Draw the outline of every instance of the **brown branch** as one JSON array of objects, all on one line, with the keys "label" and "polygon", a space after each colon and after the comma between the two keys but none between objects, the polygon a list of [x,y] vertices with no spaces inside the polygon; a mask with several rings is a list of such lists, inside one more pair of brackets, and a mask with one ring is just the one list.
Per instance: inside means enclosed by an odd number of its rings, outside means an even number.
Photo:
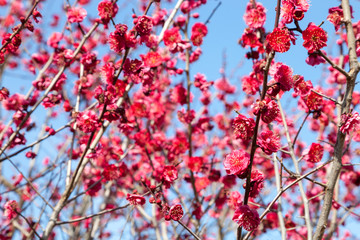
[{"label": "brown branch", "polygon": [[[334,161],[332,160],[330,160],[325,163],[315,168],[309,172],[303,175],[295,180],[290,184],[281,190],[269,204],[262,214],[261,213],[260,220],[262,220],[266,215],[266,214],[270,212],[272,207],[280,197],[283,193],[306,177],[316,172],[320,169],[332,162]],[[244,238],[244,240],[248,239],[250,236],[252,232],[248,232]]]},{"label": "brown branch", "polygon": [[[334,159],[328,181],[328,188],[326,189],[325,196],[322,206],[319,219],[317,225],[314,236],[314,240],[321,240],[324,234],[328,222],[328,218],[332,205],[333,196],[338,177],[341,171],[342,167],[342,162],[343,150],[346,134],[340,131],[340,126],[338,125],[337,139],[335,144],[334,153],[333,159]],[[352,94],[354,90],[356,77],[360,69],[360,65],[357,59],[356,50],[355,37],[353,28],[351,20],[351,14],[349,0],[342,0],[342,7],[344,15],[344,21],[347,35],[349,54],[349,59],[350,69],[348,73],[347,79],[346,90],[343,98],[340,112],[341,114],[348,113],[350,110],[352,98]]]}]

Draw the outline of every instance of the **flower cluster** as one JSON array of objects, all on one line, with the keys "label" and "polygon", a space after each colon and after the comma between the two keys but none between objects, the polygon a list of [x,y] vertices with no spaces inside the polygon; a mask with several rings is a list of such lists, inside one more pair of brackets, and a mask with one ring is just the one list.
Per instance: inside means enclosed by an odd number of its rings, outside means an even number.
[{"label": "flower cluster", "polygon": [[191,42],[192,42],[194,46],[199,46],[202,44],[203,40],[203,38],[207,35],[208,31],[206,25],[202,23],[198,22],[193,25],[191,31]]}]

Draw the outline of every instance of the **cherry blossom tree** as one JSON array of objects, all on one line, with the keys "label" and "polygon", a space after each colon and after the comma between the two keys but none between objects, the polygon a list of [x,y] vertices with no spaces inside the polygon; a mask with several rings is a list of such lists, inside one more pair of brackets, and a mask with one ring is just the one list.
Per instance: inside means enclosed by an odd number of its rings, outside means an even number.
[{"label": "cherry blossom tree", "polygon": [[[326,12],[327,18],[320,21],[306,18],[312,4],[307,0],[281,0],[264,2],[253,0],[242,1],[245,29],[231,28],[239,37],[238,46],[246,56],[237,56],[248,68],[239,73],[226,70],[227,57],[224,53],[219,77],[207,74],[207,69],[198,70],[197,64],[203,62],[210,67],[210,60],[203,57],[203,51],[213,51],[203,46],[216,30],[212,21],[223,3],[204,0],[155,0],[121,1],[114,0],[40,1],[0,0],[0,34],[2,38],[0,53],[0,170],[0,239],[281,239],[357,239],[360,235],[352,225],[359,224],[360,214],[359,186],[360,182],[359,156],[360,128],[358,76],[360,69],[360,21],[354,17],[359,7],[359,1],[333,1],[331,7],[317,10]],[[297,57],[299,45],[307,57],[299,60],[323,74],[321,81],[310,79],[286,62],[284,56],[289,53]]]}]

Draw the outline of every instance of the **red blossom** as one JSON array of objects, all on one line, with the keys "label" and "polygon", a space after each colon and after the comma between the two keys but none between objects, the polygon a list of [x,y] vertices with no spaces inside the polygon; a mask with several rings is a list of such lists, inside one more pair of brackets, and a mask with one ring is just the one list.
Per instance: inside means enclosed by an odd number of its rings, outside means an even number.
[{"label": "red blossom", "polygon": [[110,20],[110,19],[115,17],[117,12],[118,12],[118,8],[117,3],[110,0],[103,0],[98,4],[98,8],[99,15],[104,24],[107,24]]},{"label": "red blossom", "polygon": [[258,35],[257,35],[255,30],[250,28],[246,28],[239,42],[240,43],[242,47],[248,47],[252,48],[261,47],[262,45],[262,44],[259,40]]},{"label": "red blossom", "polygon": [[284,91],[289,91],[293,86],[293,79],[292,75],[293,73],[292,69],[288,66],[284,64],[282,64],[276,68],[276,71],[274,75],[274,80],[280,84],[280,89]]},{"label": "red blossom", "polygon": [[[313,53],[309,54],[309,55],[306,60],[305,60],[307,64],[309,64],[311,66],[319,65],[319,64],[327,62],[325,60],[321,55],[316,52]],[[325,52],[321,50],[325,55],[327,54]]]},{"label": "red blossom", "polygon": [[192,28],[191,33],[191,42],[192,42],[194,46],[199,46],[202,44],[203,38],[204,37],[207,35],[208,31],[206,25],[202,23],[195,23]]},{"label": "red blossom", "polygon": [[135,206],[138,205],[144,205],[146,203],[146,199],[143,196],[135,194],[127,194],[126,201],[127,199],[130,203],[130,204]]},{"label": "red blossom", "polygon": [[306,156],[305,154],[304,160],[314,163],[320,162],[323,156],[324,147],[317,143],[312,143],[309,149],[305,151]]},{"label": "red blossom", "polygon": [[260,85],[260,81],[255,77],[255,74],[250,74],[250,76],[245,76],[241,79],[242,81],[242,88],[244,92],[250,95],[255,95],[259,90]]},{"label": "red blossom", "polygon": [[221,78],[215,81],[215,87],[220,90],[225,92],[226,93],[231,94],[235,92],[236,91],[236,87],[230,84],[227,78]]},{"label": "red blossom", "polygon": [[0,101],[2,101],[8,98],[9,96],[9,90],[7,88],[3,87],[0,89]]},{"label": "red blossom", "polygon": [[179,121],[185,124],[190,124],[195,118],[195,111],[191,109],[190,111],[186,111],[186,113],[184,109],[181,109],[183,110],[177,112],[178,117]]},{"label": "red blossom", "polygon": [[105,179],[105,180],[109,181],[111,180],[115,180],[120,177],[121,171],[120,173],[119,167],[115,166],[117,165],[112,164],[110,165],[109,165],[104,168],[103,173],[102,173]]},{"label": "red blossom", "polygon": [[169,211],[169,214],[172,220],[177,221],[178,221],[183,217],[184,213],[181,205],[179,204],[172,206]]},{"label": "red blossom", "polygon": [[338,7],[333,7],[329,9],[329,14],[327,18],[327,20],[331,22],[334,26],[336,31],[339,29],[341,24],[342,24],[343,16],[343,12],[342,8]]},{"label": "red blossom", "polygon": [[266,40],[267,40],[274,51],[279,52],[281,53],[286,52],[290,49],[290,42],[291,40],[290,35],[288,30],[286,29],[275,28],[272,33],[271,33],[266,36]]},{"label": "red blossom", "polygon": [[42,18],[42,16],[40,12],[35,8],[32,15],[33,18],[36,23],[40,23],[39,22],[38,18]]},{"label": "red blossom", "polygon": [[247,175],[248,166],[250,162],[250,157],[248,153],[241,149],[237,150],[235,150],[231,152],[231,153],[227,155],[224,161],[224,166],[227,173],[227,174],[232,175],[237,175],[241,178],[243,178]]},{"label": "red blossom", "polygon": [[256,210],[252,209],[247,205],[242,205],[236,209],[233,217],[232,220],[237,223],[246,230],[249,231],[255,230],[259,225],[260,223],[260,219],[258,214]]},{"label": "red blossom", "polygon": [[206,91],[208,90],[210,86],[212,86],[214,82],[212,81],[208,82],[205,75],[200,73],[197,73],[194,77],[194,86],[198,88],[202,91]]},{"label": "red blossom", "polygon": [[230,194],[229,199],[228,197],[227,203],[229,206],[231,208],[235,210],[242,205],[243,201],[242,203],[242,198],[241,194],[237,191],[232,191]]},{"label": "red blossom", "polygon": [[325,31],[321,28],[315,25],[314,23],[310,22],[307,28],[307,29],[302,32],[302,36],[304,41],[303,46],[310,52],[308,53],[312,53],[326,46],[327,46],[327,35]]},{"label": "red blossom", "polygon": [[11,37],[10,39],[11,35],[10,33],[6,33],[2,41],[2,45],[6,44],[8,42],[7,46],[5,47],[7,51],[11,52],[12,53],[16,53],[16,52],[20,46],[22,41],[20,35],[18,34],[14,35],[12,39]]},{"label": "red blossom", "polygon": [[275,120],[279,115],[280,111],[278,106],[276,102],[268,97],[263,100],[262,101],[258,100],[252,105],[253,111],[254,114],[257,115],[261,113],[261,118],[263,122],[268,123],[269,123]]},{"label": "red blossom", "polygon": [[198,191],[200,191],[204,189],[209,186],[210,182],[210,180],[205,176],[203,177],[197,177],[195,180],[195,189]]},{"label": "red blossom", "polygon": [[181,42],[181,37],[178,26],[173,28],[169,29],[167,29],[164,33],[163,40],[165,45],[169,47],[173,48],[173,45]]},{"label": "red blossom", "polygon": [[152,18],[148,16],[145,15],[138,18],[135,27],[136,31],[142,36],[144,35],[148,35],[150,34],[153,27],[153,25]]},{"label": "red blossom", "polygon": [[119,54],[124,50],[127,45],[127,39],[126,35],[127,29],[128,29],[126,25],[122,24],[117,24],[115,27],[115,31],[110,33],[108,40],[109,46],[110,44],[110,49],[114,51]]},{"label": "red blossom", "polygon": [[309,95],[304,98],[306,106],[308,107],[310,111],[317,111],[322,109],[323,105],[323,97],[312,91],[311,91]]},{"label": "red blossom", "polygon": [[114,75],[115,71],[115,67],[113,62],[108,62],[101,68],[101,72],[100,73],[103,80],[108,84],[112,84],[113,82]]},{"label": "red blossom", "polygon": [[178,172],[175,166],[171,165],[167,166],[165,166],[163,172],[163,179],[168,182],[172,182],[176,180],[178,177]]},{"label": "red blossom", "polygon": [[293,76],[294,84],[294,90],[296,94],[302,97],[304,97],[309,94],[310,94],[310,92],[313,87],[313,86],[310,80],[309,80],[305,82],[304,77],[300,75],[295,75]]},{"label": "red blossom", "polygon": [[183,105],[187,103],[187,90],[181,85],[183,84],[179,84],[175,86],[173,90],[172,88],[170,99],[174,102]]},{"label": "red blossom", "polygon": [[273,153],[277,152],[280,148],[280,137],[274,134],[272,131],[268,130],[263,130],[259,135],[257,141],[257,143],[262,150],[268,155],[270,155]]},{"label": "red blossom", "polygon": [[241,114],[239,114],[233,121],[232,126],[233,124],[234,133],[236,138],[239,138],[245,140],[249,140],[253,135],[254,134],[255,122],[252,118],[248,118],[245,116]]},{"label": "red blossom", "polygon": [[198,172],[200,171],[202,166],[203,166],[204,160],[204,158],[202,157],[191,157],[187,158],[186,164],[187,166],[191,171]]},{"label": "red blossom", "polygon": [[145,66],[150,67],[156,67],[162,64],[163,60],[160,54],[157,52],[150,51],[145,55],[141,55],[143,61]]},{"label": "red blossom", "polygon": [[[256,198],[259,194],[261,190],[262,190],[264,186],[265,176],[261,171],[255,169],[251,172],[250,189],[249,196],[253,198]],[[246,189],[246,183],[244,183],[243,186],[244,189]]]},{"label": "red blossom", "polygon": [[47,41],[47,43],[50,47],[57,48],[58,48],[58,43],[62,40],[63,36],[62,33],[58,32],[53,32],[50,36]]},{"label": "red blossom", "polygon": [[102,186],[100,181],[97,180],[99,179],[87,179],[85,180],[84,181],[84,189],[86,193],[86,195],[93,196],[97,196],[99,191],[101,190]]}]

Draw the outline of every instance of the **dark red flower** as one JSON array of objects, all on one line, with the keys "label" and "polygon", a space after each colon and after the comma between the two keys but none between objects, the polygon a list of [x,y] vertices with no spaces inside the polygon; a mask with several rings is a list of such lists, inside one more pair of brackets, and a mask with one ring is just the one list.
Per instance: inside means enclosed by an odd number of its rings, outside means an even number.
[{"label": "dark red flower", "polygon": [[324,149],[320,144],[316,143],[312,143],[309,149],[307,151],[306,149],[304,160],[314,163],[320,162],[322,158]]},{"label": "dark red flower", "polygon": [[114,51],[119,54],[120,54],[123,49],[127,46],[127,41],[126,36],[127,26],[123,24],[118,24],[114,27],[116,28],[115,31],[110,33],[108,40],[109,46],[110,44],[110,49]]},{"label": "dark red flower", "polygon": [[309,109],[311,111],[316,110],[314,111],[321,110],[321,109],[323,105],[323,97],[312,91],[311,91],[309,95],[304,99],[306,105]]},{"label": "dark red flower", "polygon": [[246,140],[250,139],[253,136],[254,132],[255,122],[252,118],[248,118],[245,116],[240,114],[234,119],[233,124],[234,133],[236,137],[241,139]]},{"label": "dark red flower", "polygon": [[[251,172],[250,189],[249,196],[253,198],[256,198],[259,194],[262,189],[263,189],[264,185],[265,176],[264,175],[261,171],[255,169]],[[243,186],[244,189],[246,189],[246,183],[244,183]]]},{"label": "dark red flower", "polygon": [[333,7],[329,9],[329,14],[327,18],[327,20],[331,22],[334,26],[337,32],[340,27],[340,26],[342,23],[343,16],[343,12],[342,8],[338,7]]},{"label": "dark red flower", "polygon": [[0,101],[1,101],[8,98],[9,96],[9,92],[7,88],[3,87],[0,89]]},{"label": "dark red flower", "polygon": [[293,79],[292,75],[293,73],[292,69],[288,66],[284,64],[281,64],[280,66],[276,68],[276,71],[274,75],[274,80],[279,83],[280,83],[280,89],[284,91],[289,91],[293,86]]},{"label": "dark red flower", "polygon": [[131,204],[135,206],[141,204],[139,205],[144,205],[146,203],[146,199],[143,196],[135,194],[127,194],[126,201],[127,199],[130,203]]},{"label": "dark red flower", "polygon": [[258,214],[256,210],[252,209],[247,205],[243,205],[236,209],[233,217],[232,220],[237,223],[246,230],[249,231],[251,231],[257,228],[260,223],[260,219]]},{"label": "dark red flower", "polygon": [[118,11],[118,8],[117,3],[109,0],[102,0],[98,5],[98,9],[99,15],[104,24],[105,24],[109,23],[110,19],[114,17]]},{"label": "dark red flower", "polygon": [[140,17],[137,20],[135,27],[136,30],[141,36],[148,35],[150,34],[153,27],[153,25],[152,18],[148,16],[145,15]]},{"label": "dark red flower", "polygon": [[169,211],[169,214],[172,220],[177,221],[178,221],[183,217],[184,213],[181,205],[179,204],[172,206]]}]

